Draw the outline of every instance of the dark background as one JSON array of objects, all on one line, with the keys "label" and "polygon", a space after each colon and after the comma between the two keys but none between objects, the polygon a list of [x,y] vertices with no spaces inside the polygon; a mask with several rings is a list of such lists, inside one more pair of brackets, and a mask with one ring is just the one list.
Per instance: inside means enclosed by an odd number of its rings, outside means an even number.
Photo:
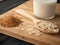
[{"label": "dark background", "polygon": [[60,3],[60,0],[58,0],[58,3]]}]

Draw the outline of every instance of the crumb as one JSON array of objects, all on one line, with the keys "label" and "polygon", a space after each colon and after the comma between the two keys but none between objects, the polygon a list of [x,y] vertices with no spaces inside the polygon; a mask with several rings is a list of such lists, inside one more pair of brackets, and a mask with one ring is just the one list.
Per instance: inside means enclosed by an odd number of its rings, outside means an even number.
[{"label": "crumb", "polygon": [[20,27],[20,30],[25,31],[29,34],[32,35],[41,35],[43,33],[41,32],[34,26],[26,22],[23,22]]}]

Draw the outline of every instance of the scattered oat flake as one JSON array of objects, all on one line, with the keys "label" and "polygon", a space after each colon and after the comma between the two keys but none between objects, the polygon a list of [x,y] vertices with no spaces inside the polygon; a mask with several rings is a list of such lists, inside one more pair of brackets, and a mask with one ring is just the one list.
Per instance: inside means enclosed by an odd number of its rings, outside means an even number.
[{"label": "scattered oat flake", "polygon": [[23,24],[20,29],[21,30],[26,31],[28,34],[33,35],[41,35],[42,33],[34,26],[26,22],[21,23]]}]

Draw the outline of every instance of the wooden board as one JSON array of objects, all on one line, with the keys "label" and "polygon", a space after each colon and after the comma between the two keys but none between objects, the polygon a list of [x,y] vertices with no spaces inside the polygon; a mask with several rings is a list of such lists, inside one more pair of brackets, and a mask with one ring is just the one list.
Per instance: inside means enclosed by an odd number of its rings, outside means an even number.
[{"label": "wooden board", "polygon": [[[55,35],[47,34],[44,33],[41,36],[30,35],[23,31],[22,33],[20,30],[9,30],[7,29],[7,30],[4,30],[4,29],[1,30],[1,29],[0,29],[0,33],[3,33],[3,34],[9,35],[9,36],[15,37],[15,38],[21,39],[28,42],[30,42],[37,45],[60,45],[60,33]],[[18,15],[17,13],[15,13],[15,11],[16,9],[23,9],[28,12],[28,13],[33,16],[33,6],[32,5],[33,3],[32,3],[32,0],[27,1],[27,2],[1,15]],[[56,8],[56,17],[53,19],[48,21],[53,21],[53,22],[57,22],[59,25],[60,26],[60,4],[57,4],[57,8]],[[29,20],[23,17],[22,20],[26,21],[26,22],[33,23]],[[1,28],[1,27],[0,28]]]}]

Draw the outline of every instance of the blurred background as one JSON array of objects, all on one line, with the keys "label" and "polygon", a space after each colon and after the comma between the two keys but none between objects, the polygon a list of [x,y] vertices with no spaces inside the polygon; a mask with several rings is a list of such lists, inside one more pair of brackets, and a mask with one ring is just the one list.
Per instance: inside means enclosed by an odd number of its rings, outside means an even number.
[{"label": "blurred background", "polygon": [[[18,40],[19,39],[13,38],[13,37],[9,37],[9,36],[0,33],[0,45],[35,45],[28,42],[25,42],[26,41]],[[1,7],[3,5],[2,2],[0,3],[0,14],[5,12],[5,11],[17,6],[17,5],[21,4],[27,1],[27,0],[22,0],[19,2],[19,0],[16,0],[16,2],[14,2],[14,4],[12,3],[11,4],[13,4],[14,6],[12,6],[10,5],[10,8],[8,8],[9,6],[8,7],[6,7],[7,9],[6,10],[2,10],[3,8],[1,8]],[[58,0],[58,3],[60,3],[60,0]],[[16,5],[14,5],[15,3]],[[4,7],[4,9],[6,8]],[[5,1],[5,0],[4,0]],[[7,3],[7,2],[6,2]],[[17,3],[16,3],[17,2]],[[6,5],[5,5],[6,6]]]},{"label": "blurred background", "polygon": [[58,3],[60,3],[60,0],[58,0]]}]

